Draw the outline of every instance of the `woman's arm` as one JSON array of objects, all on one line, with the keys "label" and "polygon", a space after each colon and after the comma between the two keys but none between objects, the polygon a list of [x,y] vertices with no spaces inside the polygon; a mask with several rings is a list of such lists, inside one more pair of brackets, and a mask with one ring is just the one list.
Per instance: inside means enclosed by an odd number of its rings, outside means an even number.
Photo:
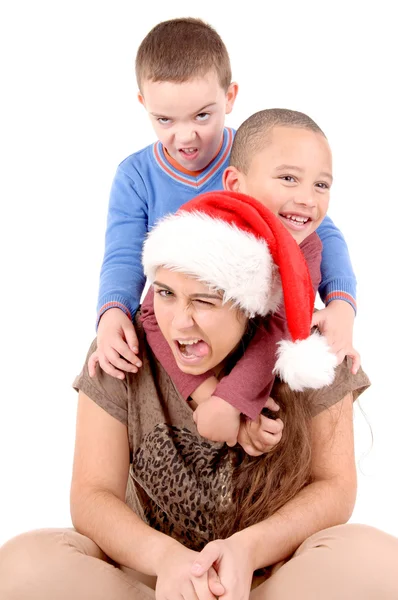
[{"label": "woman's arm", "polygon": [[79,392],[74,464],[71,491],[71,514],[73,524],[77,530],[97,543],[100,548],[116,562],[150,575],[157,575],[165,553],[171,552],[181,545],[171,538],[147,526],[125,503],[125,494],[129,470],[129,445],[126,426],[110,415],[82,392]]},{"label": "woman's arm", "polygon": [[353,433],[353,404],[352,395],[348,394],[343,400],[314,417],[312,423],[312,482],[276,513],[266,520],[231,536],[230,542],[244,547],[251,558],[253,570],[273,564],[291,555],[303,541],[316,532],[329,527],[346,522],[351,516],[356,496],[356,474]]}]

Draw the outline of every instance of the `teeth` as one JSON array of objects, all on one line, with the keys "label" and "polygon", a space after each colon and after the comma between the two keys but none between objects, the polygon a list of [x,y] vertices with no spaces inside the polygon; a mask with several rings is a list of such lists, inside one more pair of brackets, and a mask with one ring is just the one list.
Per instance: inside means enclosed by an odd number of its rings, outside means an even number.
[{"label": "teeth", "polygon": [[307,217],[302,217],[297,215],[293,215],[287,214],[285,217],[294,221],[296,221],[301,223],[305,223],[310,219]]},{"label": "teeth", "polygon": [[177,340],[180,345],[192,345],[197,343],[201,340],[199,339],[195,339],[193,340]]},{"label": "teeth", "polygon": [[183,148],[182,150],[184,153],[191,154],[195,152],[196,152],[196,148],[188,148],[190,149],[186,148]]}]

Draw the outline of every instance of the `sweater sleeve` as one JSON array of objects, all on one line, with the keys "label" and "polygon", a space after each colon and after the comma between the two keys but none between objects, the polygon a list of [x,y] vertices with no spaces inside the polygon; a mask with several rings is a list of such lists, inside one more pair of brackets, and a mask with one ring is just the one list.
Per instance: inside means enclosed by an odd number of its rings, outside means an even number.
[{"label": "sweater sleeve", "polygon": [[144,188],[138,191],[139,175],[136,182],[124,171],[122,163],[117,170],[111,189],[105,240],[105,252],[101,270],[98,302],[97,309],[97,325],[102,314],[110,308],[117,307],[121,309],[132,319],[139,305],[141,296],[145,283],[145,278],[141,262],[142,245],[148,229],[148,211]]},{"label": "sweater sleeve", "polygon": [[169,375],[178,391],[185,400],[192,394],[197,387],[207,379],[215,374],[211,371],[198,375],[192,375],[184,373],[178,367],[168,343],[161,332],[155,316],[153,304],[154,298],[153,288],[151,287],[148,292],[141,307],[141,319],[146,336],[147,341],[157,359]]},{"label": "sweater sleeve", "polygon": [[[258,417],[270,394],[275,379],[273,372],[276,360],[277,343],[283,339],[290,338],[283,303],[276,313],[267,317],[258,328],[244,355],[237,363],[229,375],[222,379],[213,394],[222,398],[248,417],[254,419]],[[306,260],[315,293],[320,281],[320,266],[322,245],[317,234],[313,233],[307,239],[303,241],[300,247]]]},{"label": "sweater sleeve", "polygon": [[356,313],[356,279],[352,266],[347,245],[342,234],[330,218],[326,216],[317,230],[317,232],[322,242],[323,246],[321,269],[322,280],[319,289],[320,297],[326,306],[333,300],[339,299],[348,302]]}]

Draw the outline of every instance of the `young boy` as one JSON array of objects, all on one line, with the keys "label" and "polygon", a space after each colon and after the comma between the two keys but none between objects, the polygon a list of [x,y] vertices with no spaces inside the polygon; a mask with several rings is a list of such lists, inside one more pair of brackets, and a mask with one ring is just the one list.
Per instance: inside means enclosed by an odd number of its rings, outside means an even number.
[{"label": "young boy", "polygon": [[[299,245],[306,260],[315,292],[319,286],[322,245],[315,231],[326,215],[333,178],[331,153],[325,135],[312,119],[301,113],[284,109],[271,109],[258,112],[245,121],[237,131],[231,152],[230,165],[224,172],[224,188],[229,191],[242,193],[254,197],[275,214]],[[153,311],[153,294],[148,294],[142,306],[142,318],[148,341],[158,359],[172,378],[177,388],[184,397],[191,396],[200,403],[195,413],[195,419],[200,435],[216,441],[224,441],[231,445],[236,443],[239,431],[241,413],[255,420],[260,413],[274,384],[275,361],[277,373],[294,389],[300,390],[306,387],[318,388],[331,382],[333,357],[323,363],[317,352],[307,346],[304,358],[301,345],[289,346],[289,358],[292,366],[286,369],[280,357],[276,363],[279,342],[289,335],[283,306],[263,323],[257,323],[255,334],[244,355],[230,374],[219,382],[211,372],[197,376],[189,366],[189,357],[199,357],[207,348],[202,342],[179,345],[178,357],[181,352],[182,364],[178,364],[158,327]],[[291,291],[284,287],[283,292],[294,296],[294,286]],[[293,298],[294,303],[306,302],[304,298]],[[186,334],[189,339],[189,329]]]},{"label": "young boy", "polygon": [[[197,19],[178,19],[158,24],[144,39],[137,53],[136,69],[140,101],[148,112],[159,141],[129,157],[119,166],[112,188],[109,208],[105,254],[101,275],[98,308],[98,350],[90,363],[90,373],[94,373],[96,360],[108,374],[124,378],[123,371],[136,372],[139,365],[137,340],[131,320],[139,304],[145,281],[140,260],[143,240],[147,232],[162,215],[174,211],[197,194],[222,188],[222,174],[228,162],[233,135],[232,130],[224,128],[224,116],[232,111],[237,92],[237,85],[231,82],[231,73],[228,54],[222,40],[212,28]],[[355,301],[355,279],[343,237],[330,220],[326,219],[318,232],[324,243],[322,270],[321,297],[328,306],[322,313],[321,325],[334,352],[340,351],[340,359],[346,354],[354,354],[351,343]]]}]

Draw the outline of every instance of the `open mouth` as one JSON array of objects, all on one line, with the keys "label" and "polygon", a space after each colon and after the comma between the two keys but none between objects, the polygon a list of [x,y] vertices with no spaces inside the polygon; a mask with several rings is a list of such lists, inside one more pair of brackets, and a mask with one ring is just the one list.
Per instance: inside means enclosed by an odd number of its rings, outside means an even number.
[{"label": "open mouth", "polygon": [[312,222],[312,220],[310,217],[296,214],[286,213],[284,214],[278,214],[281,218],[288,226],[297,230],[304,229],[308,224]]},{"label": "open mouth", "polygon": [[208,355],[210,348],[208,344],[203,340],[199,338],[194,338],[190,339],[180,339],[174,340],[177,349],[179,354],[185,361],[194,362],[199,362],[203,358]]},{"label": "open mouth", "polygon": [[195,148],[181,148],[180,147],[179,152],[185,159],[189,160],[193,160],[197,157],[199,150],[200,149],[193,147]]}]

